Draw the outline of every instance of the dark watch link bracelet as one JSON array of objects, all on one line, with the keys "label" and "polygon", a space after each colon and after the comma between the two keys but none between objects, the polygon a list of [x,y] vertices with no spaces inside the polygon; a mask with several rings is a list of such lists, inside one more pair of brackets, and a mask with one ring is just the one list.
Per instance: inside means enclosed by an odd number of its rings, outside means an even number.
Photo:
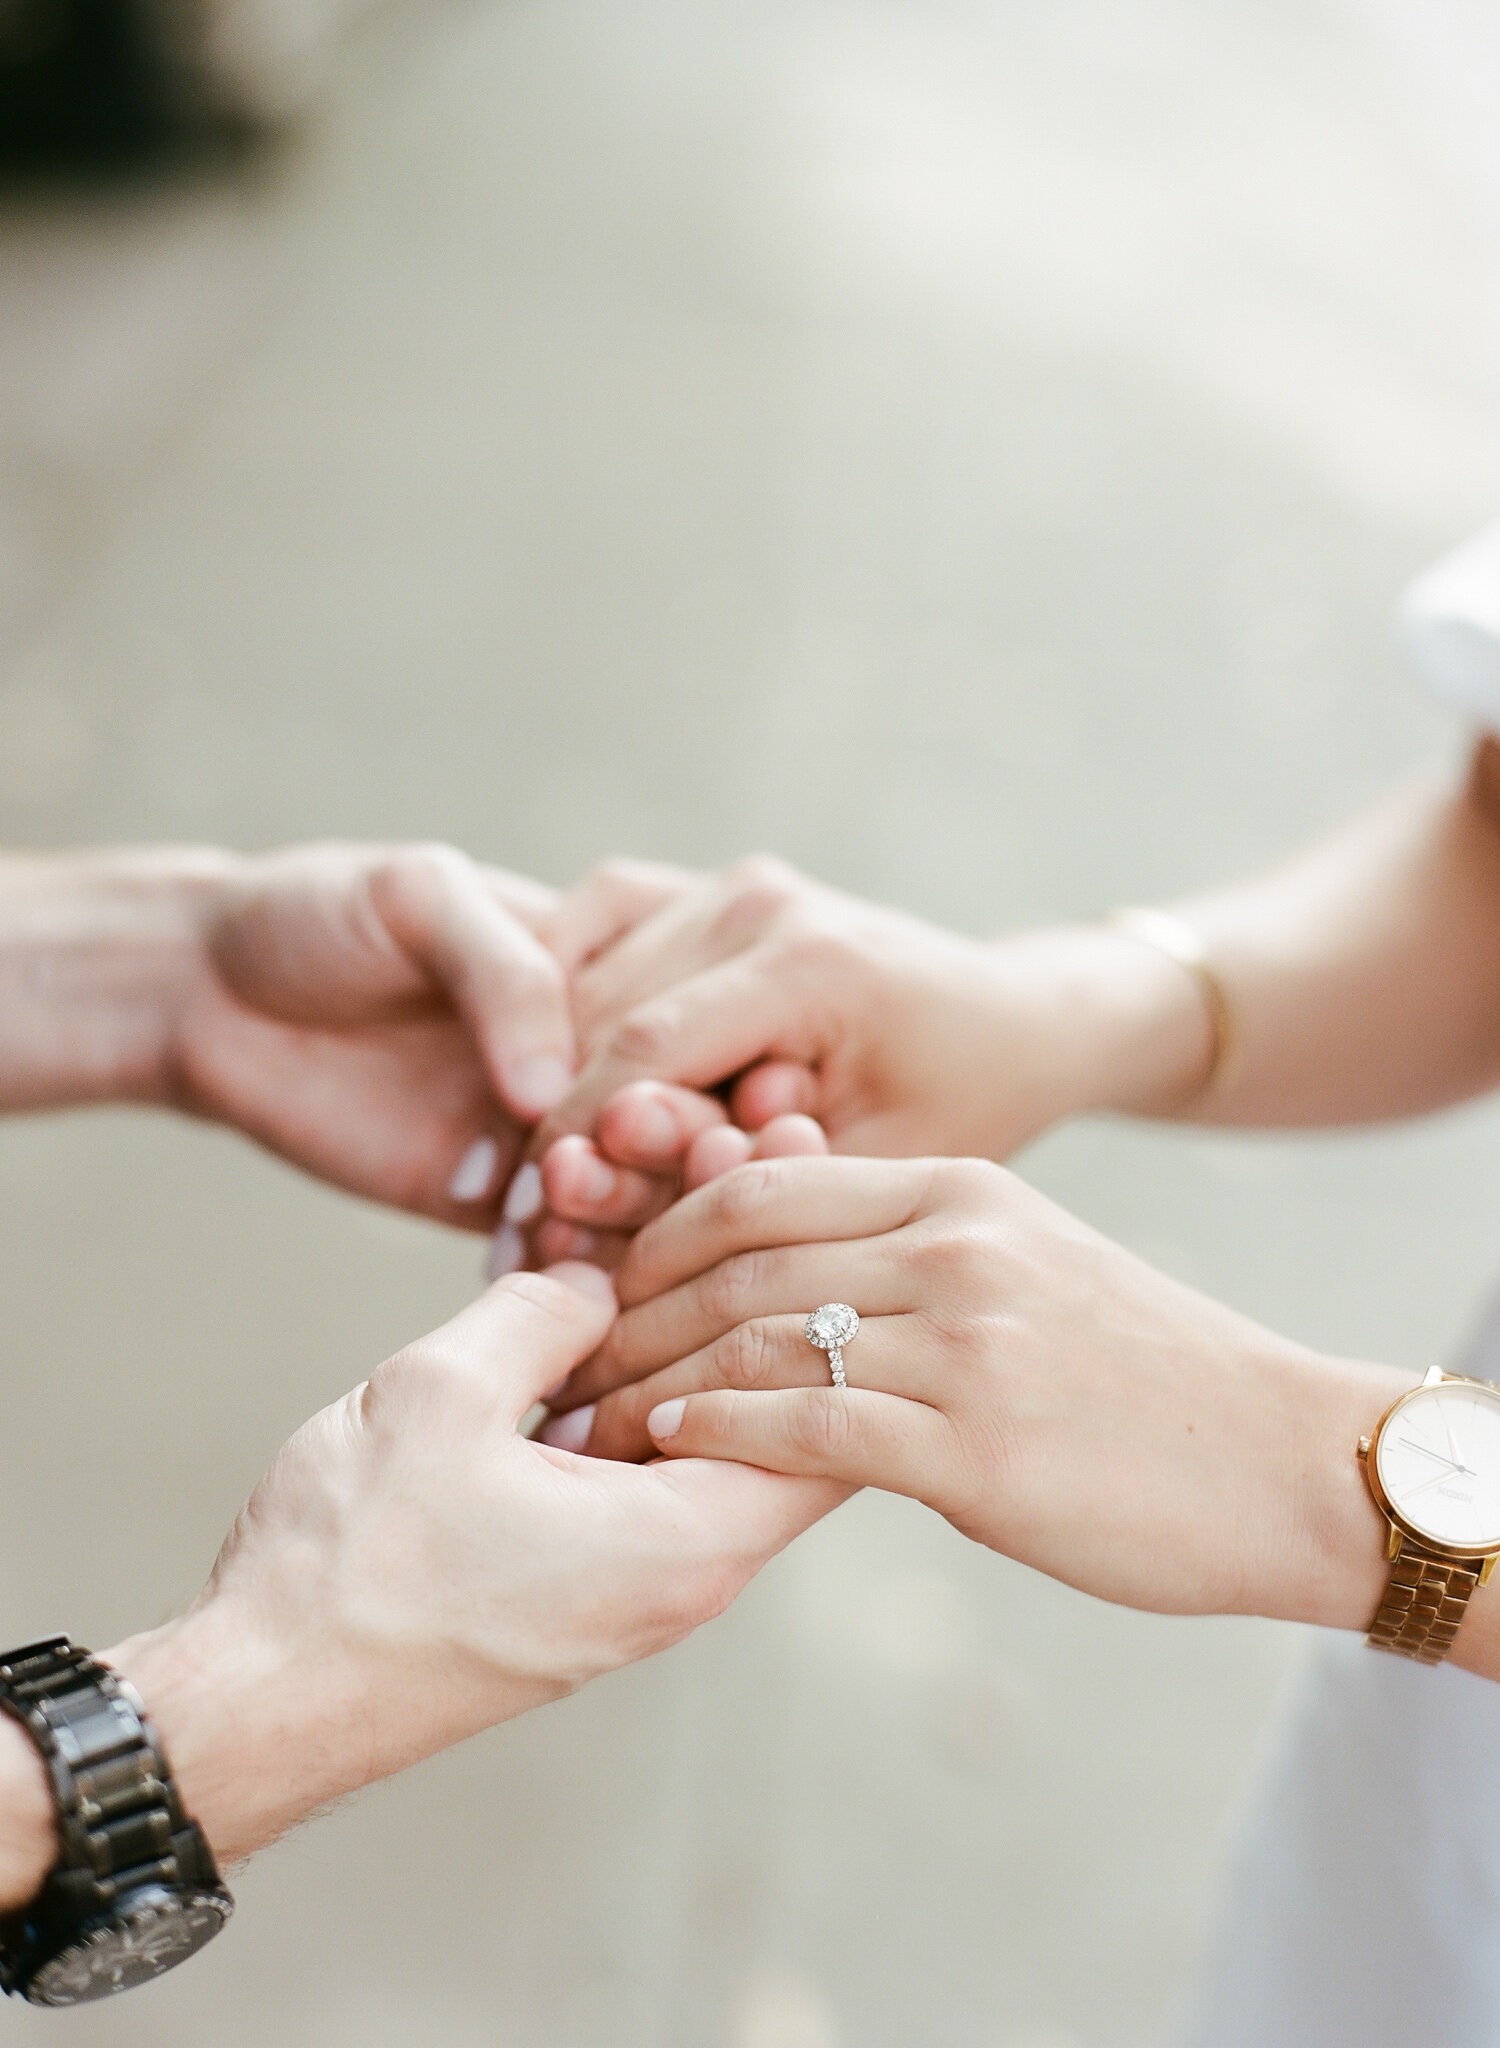
[{"label": "dark watch link bracelet", "polygon": [[0,1709],[20,1723],[39,1751],[47,1770],[55,1804],[59,1857],[39,1893],[28,1906],[0,1921],[0,1988],[40,2005],[63,2006],[95,2000],[150,1980],[193,1954],[218,1932],[234,1908],[202,1831],[184,1812],[158,1738],[133,1687],[90,1654],[60,1636],[0,1654]]}]

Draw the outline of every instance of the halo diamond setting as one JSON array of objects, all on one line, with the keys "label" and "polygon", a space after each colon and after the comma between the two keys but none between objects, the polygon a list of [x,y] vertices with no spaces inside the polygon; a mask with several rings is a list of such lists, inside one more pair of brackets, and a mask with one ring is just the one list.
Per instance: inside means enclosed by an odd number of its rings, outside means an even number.
[{"label": "halo diamond setting", "polygon": [[841,1348],[853,1340],[859,1329],[859,1316],[851,1306],[841,1303],[824,1304],[808,1316],[805,1323],[805,1334],[809,1342],[828,1353],[829,1364],[835,1386],[843,1388],[847,1385]]}]

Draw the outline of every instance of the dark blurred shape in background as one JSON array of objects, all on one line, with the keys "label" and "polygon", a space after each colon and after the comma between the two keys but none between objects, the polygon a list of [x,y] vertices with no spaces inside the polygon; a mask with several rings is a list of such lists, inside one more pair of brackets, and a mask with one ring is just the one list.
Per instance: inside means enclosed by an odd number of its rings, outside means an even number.
[{"label": "dark blurred shape in background", "polygon": [[276,6],[272,0],[0,0],[0,174],[106,173],[190,157],[234,155],[294,112],[316,81],[324,54],[361,0],[311,0],[303,7]]},{"label": "dark blurred shape in background", "polygon": [[133,164],[234,135],[245,126],[216,104],[211,82],[195,59],[190,8],[167,0],[0,0],[0,163],[8,170],[102,169]]}]

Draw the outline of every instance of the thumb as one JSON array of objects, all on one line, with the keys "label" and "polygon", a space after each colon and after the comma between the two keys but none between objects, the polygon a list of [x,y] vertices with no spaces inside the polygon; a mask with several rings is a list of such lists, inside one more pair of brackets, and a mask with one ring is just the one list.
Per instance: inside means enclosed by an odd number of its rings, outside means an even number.
[{"label": "thumb", "polygon": [[617,1305],[609,1277],[595,1266],[569,1261],[539,1273],[521,1271],[500,1280],[426,1342],[473,1359],[494,1375],[507,1409],[516,1420],[598,1348],[614,1320]]},{"label": "thumb", "polygon": [[834,1479],[853,1486],[869,1485],[925,1499],[938,1490],[949,1455],[947,1424],[938,1411],[926,1404],[859,1388],[815,1387],[758,1392],[712,1391],[661,1403],[647,1416],[647,1429],[663,1456],[734,1460],[784,1474]]},{"label": "thumb", "polygon": [[447,995],[471,1030],[501,1102],[521,1122],[528,1125],[556,1106],[569,1089],[576,1054],[567,982],[561,966],[525,923],[503,906],[479,869],[455,848],[419,847],[402,850],[371,877],[371,901],[393,939]]}]

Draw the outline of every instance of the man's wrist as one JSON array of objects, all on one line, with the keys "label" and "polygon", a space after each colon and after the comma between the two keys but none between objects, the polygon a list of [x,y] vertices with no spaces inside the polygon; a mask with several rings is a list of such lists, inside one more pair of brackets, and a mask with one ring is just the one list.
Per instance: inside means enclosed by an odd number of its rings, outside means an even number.
[{"label": "man's wrist", "polygon": [[234,856],[210,849],[175,848],[47,857],[11,856],[0,860],[0,1110],[24,1110],[103,1100],[172,1101],[174,1094],[172,1051],[176,1017],[203,970],[204,926],[239,865]]},{"label": "man's wrist", "polygon": [[0,1715],[0,1916],[24,1907],[40,1890],[58,1854],[53,1801],[49,1779],[40,1752],[18,1722],[7,1715]]},{"label": "man's wrist", "polygon": [[313,1667],[299,1672],[289,1651],[225,1601],[209,1596],[182,1617],[103,1651],[100,1658],[135,1687],[157,1731],[186,1812],[198,1823],[222,1868],[238,1863],[320,1808],[366,1780],[360,1751],[363,1731],[357,1714],[344,1722],[321,1706],[319,1691],[328,1674]]},{"label": "man's wrist", "polygon": [[561,1696],[569,1687],[540,1680],[503,1681],[476,1661],[391,1644],[354,1646],[334,1635],[294,1642],[237,1597],[210,1593],[182,1617],[99,1654],[137,1690],[159,1735],[186,1811],[200,1826],[222,1868],[239,1863],[330,1804],[505,1719]]}]

